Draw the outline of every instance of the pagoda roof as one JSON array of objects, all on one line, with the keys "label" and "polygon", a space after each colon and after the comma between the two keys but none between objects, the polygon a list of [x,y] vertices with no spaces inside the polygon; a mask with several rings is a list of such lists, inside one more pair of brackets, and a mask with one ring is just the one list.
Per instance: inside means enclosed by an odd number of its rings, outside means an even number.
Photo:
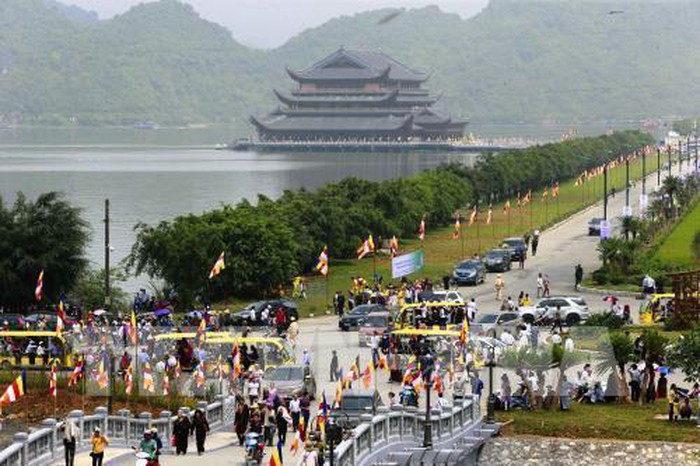
[{"label": "pagoda roof", "polygon": [[279,114],[272,114],[273,118],[263,121],[250,117],[251,123],[261,130],[268,131],[295,131],[318,132],[347,131],[395,131],[412,127],[413,114],[409,114],[403,117],[380,116],[376,117],[360,116],[346,116],[330,117],[302,116],[298,117]]},{"label": "pagoda roof", "polygon": [[395,90],[383,93],[378,93],[374,95],[354,95],[350,94],[328,95],[289,95],[275,89],[274,92],[277,98],[285,104],[306,103],[331,102],[356,102],[383,103],[395,100],[398,94],[398,90]]},{"label": "pagoda roof", "polygon": [[414,123],[421,126],[424,125],[445,125],[451,123],[452,119],[448,116],[446,117],[438,114],[426,108],[414,114]]},{"label": "pagoda roof", "polygon": [[396,81],[405,81],[422,82],[429,78],[428,74],[413,70],[405,65],[380,51],[347,50],[342,47],[325,58],[317,62],[309,68],[301,71],[295,71],[287,68],[288,73],[293,80],[300,82],[334,80],[378,80],[384,78]]}]

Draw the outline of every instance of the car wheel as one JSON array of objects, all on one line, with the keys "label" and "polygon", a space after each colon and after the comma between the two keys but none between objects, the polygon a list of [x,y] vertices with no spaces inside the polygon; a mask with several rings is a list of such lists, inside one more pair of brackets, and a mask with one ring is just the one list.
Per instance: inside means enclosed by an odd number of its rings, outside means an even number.
[{"label": "car wheel", "polygon": [[577,325],[580,321],[581,319],[579,315],[573,313],[566,316],[566,323],[568,326],[572,326]]}]

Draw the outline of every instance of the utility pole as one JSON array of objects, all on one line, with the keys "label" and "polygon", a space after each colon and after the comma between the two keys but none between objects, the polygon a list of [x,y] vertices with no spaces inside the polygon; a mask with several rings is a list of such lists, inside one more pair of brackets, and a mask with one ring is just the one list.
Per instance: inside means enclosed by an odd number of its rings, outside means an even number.
[{"label": "utility pole", "polygon": [[[104,306],[105,310],[109,310],[111,303],[110,278],[110,246],[109,225],[110,221],[109,210],[109,199],[105,199],[105,217],[104,221],[105,227],[105,255],[104,259],[105,275],[105,293]],[[109,377],[108,391],[108,413],[112,415],[113,402],[114,380],[114,355],[110,346],[107,353],[109,360],[107,365]]]},{"label": "utility pole", "polygon": [[604,220],[608,221],[607,220],[608,200],[607,194],[608,190],[607,189],[607,176],[608,178],[607,172],[608,166],[606,162],[604,165],[603,173],[604,189]]}]

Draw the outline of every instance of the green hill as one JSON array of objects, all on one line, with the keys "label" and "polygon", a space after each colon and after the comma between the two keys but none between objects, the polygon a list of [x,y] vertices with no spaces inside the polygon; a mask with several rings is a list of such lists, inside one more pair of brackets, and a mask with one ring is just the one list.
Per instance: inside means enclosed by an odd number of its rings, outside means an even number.
[{"label": "green hill", "polygon": [[688,19],[700,17],[700,2],[652,2],[648,1],[574,2],[495,0],[477,16],[464,20],[433,7],[403,11],[389,22],[381,22],[392,10],[382,10],[337,18],[301,34],[273,51],[252,50],[236,42],[225,28],[201,19],[191,7],[169,0],[138,6],[108,21],[83,21],[74,9],[70,15],[56,4],[37,0],[0,0],[0,116],[23,123],[68,122],[73,116],[82,124],[128,124],[149,119],[162,123],[230,122],[241,125],[249,113],[265,113],[275,106],[271,87],[291,87],[283,67],[304,68],[341,45],[347,48],[379,48],[412,67],[434,72],[427,86],[446,93],[440,105],[456,115],[489,122],[522,122],[638,119],[666,115],[696,115],[700,85],[700,31]]}]

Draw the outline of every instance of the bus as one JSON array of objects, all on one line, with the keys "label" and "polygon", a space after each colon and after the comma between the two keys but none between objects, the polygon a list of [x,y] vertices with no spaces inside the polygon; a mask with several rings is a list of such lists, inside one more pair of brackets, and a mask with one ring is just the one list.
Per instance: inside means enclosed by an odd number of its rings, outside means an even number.
[{"label": "bus", "polygon": [[[0,350],[0,366],[1,370],[23,369],[38,370],[47,368],[56,362],[62,368],[73,368],[74,360],[73,348],[63,335],[54,331],[28,331],[16,330],[14,331],[0,331],[0,341],[2,346]],[[44,357],[37,356],[38,348],[43,346]]]}]

